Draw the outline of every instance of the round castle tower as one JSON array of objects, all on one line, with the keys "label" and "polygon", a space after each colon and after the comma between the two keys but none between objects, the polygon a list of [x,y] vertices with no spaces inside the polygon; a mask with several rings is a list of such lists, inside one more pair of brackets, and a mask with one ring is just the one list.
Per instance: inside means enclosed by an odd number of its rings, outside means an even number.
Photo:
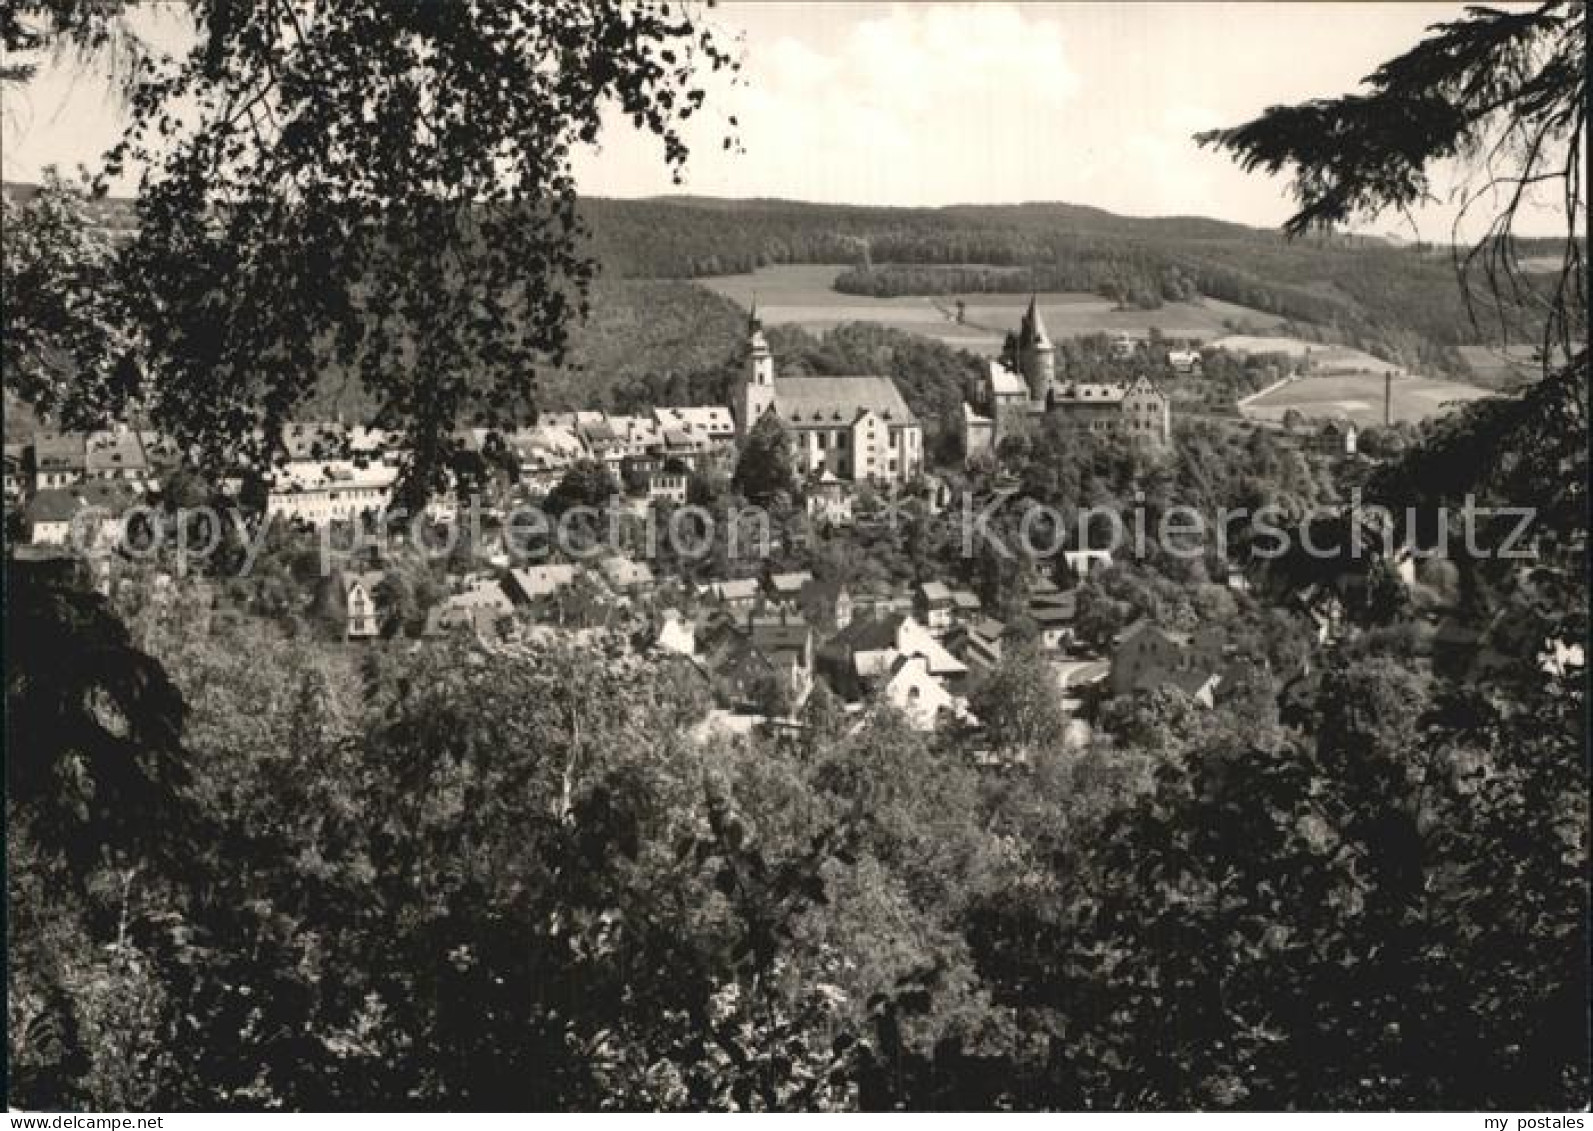
[{"label": "round castle tower", "polygon": [[1018,361],[1033,401],[1044,403],[1055,380],[1055,352],[1037,305],[1037,296],[1033,296],[1021,322],[1018,337]]}]

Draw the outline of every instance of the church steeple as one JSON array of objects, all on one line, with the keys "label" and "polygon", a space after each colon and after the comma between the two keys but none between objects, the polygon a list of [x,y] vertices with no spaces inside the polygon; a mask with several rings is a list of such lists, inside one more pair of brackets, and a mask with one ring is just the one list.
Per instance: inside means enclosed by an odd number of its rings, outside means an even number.
[{"label": "church steeple", "polygon": [[761,321],[757,314],[755,299],[749,315],[748,331],[749,341],[749,381],[754,384],[765,385],[772,385],[774,376],[772,354],[766,338],[763,333]]},{"label": "church steeple", "polygon": [[744,439],[756,422],[774,402],[774,359],[763,330],[754,299],[749,315],[748,330],[749,347],[747,379],[738,394],[735,407],[736,421],[739,437]]}]

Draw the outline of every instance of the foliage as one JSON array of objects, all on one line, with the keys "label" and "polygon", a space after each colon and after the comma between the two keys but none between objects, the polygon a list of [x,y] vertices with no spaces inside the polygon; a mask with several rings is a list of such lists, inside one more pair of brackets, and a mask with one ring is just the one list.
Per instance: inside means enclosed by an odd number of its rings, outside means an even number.
[{"label": "foliage", "polygon": [[750,502],[765,507],[778,498],[790,494],[796,485],[790,436],[775,414],[769,413],[760,418],[753,426],[741,448],[732,482],[733,488]]},{"label": "foliage", "polygon": [[969,706],[995,749],[1006,752],[1024,752],[1050,746],[1060,741],[1068,719],[1060,706],[1058,687],[1045,657],[1037,648],[1015,645],[1004,650],[1001,660],[970,697]]},{"label": "foliage", "polygon": [[548,495],[547,506],[551,515],[558,516],[575,507],[598,509],[605,507],[618,492],[618,486],[606,465],[598,460],[585,459],[575,463]]},{"label": "foliage", "polygon": [[181,753],[184,701],[159,663],[134,646],[128,632],[103,598],[82,588],[61,562],[34,564],[10,562],[7,569],[6,674],[7,795],[13,814],[32,823],[43,843],[67,855],[80,870],[104,852],[137,854],[169,851],[180,832],[174,797],[189,772]]},{"label": "foliage", "polygon": [[[1382,66],[1366,80],[1370,91],[1272,109],[1246,125],[1198,135],[1199,142],[1231,151],[1247,170],[1292,171],[1299,209],[1284,229],[1297,234],[1393,209],[1404,211],[1431,198],[1430,168],[1446,159],[1471,164],[1476,181],[1464,192],[1462,212],[1498,206],[1483,237],[1464,257],[1467,268],[1479,263],[1504,335],[1514,333],[1523,294],[1530,293],[1513,224],[1521,206],[1534,200],[1538,183],[1559,182],[1566,236],[1542,331],[1544,366],[1556,352],[1567,358],[1586,337],[1581,166],[1585,134],[1587,7],[1574,0],[1552,0],[1529,10],[1467,9],[1464,18],[1435,26],[1417,46]],[[1464,270],[1461,290],[1474,317],[1476,299]]]},{"label": "foliage", "polygon": [[0,262],[0,288],[5,293],[0,334],[7,391],[64,428],[100,427],[124,410],[135,378],[132,355],[135,343],[114,266],[114,251],[108,239],[88,222],[85,191],[48,168],[42,186],[24,203],[18,204],[7,195],[1,204],[6,239]]},{"label": "foliage", "polygon": [[583,310],[594,265],[584,253],[569,160],[574,147],[596,141],[610,104],[663,143],[665,161],[678,172],[687,156],[679,128],[704,102],[695,78],[736,64],[691,12],[619,5],[305,4],[287,0],[244,8],[195,0],[195,45],[181,58],[145,57],[130,84],[131,126],[106,161],[105,175],[143,164],[137,232],[125,254],[133,318],[146,337],[144,394],[159,425],[218,460],[242,450],[260,457],[274,450],[278,429],[309,396],[315,375],[334,365],[353,372],[379,403],[381,420],[410,439],[418,491],[439,474],[457,421],[508,419],[528,402],[531,375],[544,360],[563,356],[569,319]]}]

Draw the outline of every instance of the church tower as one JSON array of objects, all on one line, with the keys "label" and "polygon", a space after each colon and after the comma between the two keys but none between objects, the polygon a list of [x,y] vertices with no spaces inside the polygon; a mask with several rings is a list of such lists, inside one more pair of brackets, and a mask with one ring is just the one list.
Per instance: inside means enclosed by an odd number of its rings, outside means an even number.
[{"label": "church tower", "polygon": [[744,440],[756,423],[774,402],[774,361],[754,305],[749,320],[749,354],[747,379],[739,392],[735,409],[738,440]]},{"label": "church tower", "polygon": [[1033,296],[1020,325],[1018,337],[1018,358],[1022,373],[1029,387],[1032,401],[1045,402],[1049,391],[1055,380],[1055,361],[1054,348],[1049,338],[1037,305],[1037,296]]}]

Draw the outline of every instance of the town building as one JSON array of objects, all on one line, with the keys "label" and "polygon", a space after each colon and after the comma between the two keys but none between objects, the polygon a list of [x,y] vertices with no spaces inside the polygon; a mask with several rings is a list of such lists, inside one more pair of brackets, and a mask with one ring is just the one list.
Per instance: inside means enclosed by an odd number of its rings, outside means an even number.
[{"label": "town building", "polygon": [[89,433],[85,438],[84,455],[84,478],[90,480],[121,481],[141,492],[152,486],[150,465],[139,433],[123,426],[110,430]]},{"label": "town building", "polygon": [[8,503],[18,503],[27,492],[27,461],[28,449],[26,444],[18,443],[5,443],[4,448],[4,500]]},{"label": "town building", "polygon": [[683,406],[679,407],[654,407],[651,413],[661,430],[677,429],[695,445],[705,449],[733,445],[736,439],[735,418],[728,406]]},{"label": "town building", "polygon": [[844,630],[852,621],[854,610],[854,602],[849,588],[839,580],[810,579],[803,587],[799,597],[798,604],[814,622],[838,632]]},{"label": "town building", "polygon": [[693,622],[676,609],[670,608],[661,611],[653,641],[653,647],[662,652],[689,657],[696,653],[695,627]]},{"label": "town building", "polygon": [[1311,450],[1322,456],[1354,458],[1357,454],[1358,444],[1358,432],[1353,422],[1347,420],[1341,421],[1330,420],[1324,424],[1309,442]]},{"label": "town building", "polygon": [[550,492],[576,462],[586,458],[586,450],[579,436],[573,428],[544,421],[533,427],[518,429],[505,437],[504,442],[514,457],[520,483],[533,492],[543,494]]},{"label": "town building", "polygon": [[776,572],[768,575],[765,584],[769,599],[773,602],[784,605],[795,606],[804,590],[813,580],[813,575],[809,570]]},{"label": "town building", "polygon": [[928,661],[923,655],[898,655],[880,686],[880,696],[888,703],[903,714],[912,728],[919,731],[933,731],[943,714],[966,716],[966,704],[948,689],[945,683],[930,671]]},{"label": "town building", "polygon": [[380,619],[376,599],[377,588],[382,583],[383,573],[376,571],[338,570],[328,579],[323,589],[324,610],[340,625],[344,638],[349,640],[372,639],[380,634]]},{"label": "town building", "polygon": [[960,623],[966,623],[979,617],[982,612],[982,603],[978,595],[968,588],[959,588],[952,591],[953,611],[954,620]]},{"label": "town building", "polygon": [[736,413],[738,439],[744,442],[754,425],[771,411],[791,438],[794,469],[800,477],[820,476],[826,471],[849,483],[903,484],[920,474],[924,457],[921,425],[890,377],[875,376],[776,377],[774,360],[755,312],[750,321],[748,375],[737,396]]},{"label": "town building", "polygon": [[831,468],[825,467],[815,475],[810,477],[805,489],[806,509],[810,518],[820,525],[839,527],[851,525],[855,518],[855,498],[847,483],[838,478]]},{"label": "town building", "polygon": [[40,432],[35,434],[33,444],[33,486],[35,491],[53,490],[71,486],[83,481],[86,473],[86,437],[81,433]]},{"label": "town building", "polygon": [[855,619],[824,646],[820,654],[820,664],[838,695],[853,700],[860,699],[887,676],[900,656],[922,656],[930,673],[954,691],[962,685],[968,673],[968,667],[946,648],[927,627],[910,615],[897,613]]},{"label": "town building", "polygon": [[379,515],[390,507],[398,470],[389,464],[381,463],[362,467],[348,459],[299,459],[271,472],[266,501],[266,516],[305,523],[317,527],[336,521],[354,521],[365,515]]},{"label": "town building", "polygon": [[1039,640],[1042,647],[1055,650],[1067,647],[1073,642],[1073,625],[1076,617],[1077,591],[1069,590],[1042,594],[1037,593],[1032,596],[1027,611],[1028,615],[1035,623],[1039,630]]},{"label": "town building", "polygon": [[574,581],[577,573],[577,566],[567,563],[554,563],[510,569],[504,586],[512,600],[522,604],[529,604],[553,596]]},{"label": "town building", "polygon": [[1111,659],[1110,687],[1113,695],[1123,695],[1175,686],[1208,707],[1212,704],[1214,693],[1226,663],[1223,639],[1219,630],[1209,627],[1194,634],[1169,631],[1143,617],[1122,631],[1117,638]]},{"label": "town building", "polygon": [[799,613],[785,609],[765,614],[739,614],[719,613],[709,618],[700,636],[699,655],[723,699],[735,704],[754,704],[772,681],[779,681],[789,693],[790,705],[798,708],[806,699],[813,685],[815,643],[812,628]]},{"label": "town building", "polygon": [[24,517],[29,542],[35,545],[66,545],[71,536],[72,522],[81,506],[72,491],[56,488],[46,488],[36,492],[28,503]]},{"label": "town building", "polygon": [[473,630],[479,637],[485,637],[494,630],[503,619],[512,615],[514,606],[500,584],[489,579],[477,579],[459,592],[449,595],[429,611],[424,632],[427,636],[444,635],[462,629]]},{"label": "town building", "polygon": [[933,633],[942,634],[951,628],[956,604],[952,589],[940,581],[927,581],[917,586],[914,593],[914,611],[919,620]]},{"label": "town building", "polygon": [[644,562],[640,562],[621,556],[613,556],[599,562],[599,571],[612,589],[618,593],[640,593],[652,588],[655,582],[651,568]]},{"label": "town building", "polygon": [[712,582],[707,586],[709,595],[725,609],[731,612],[744,612],[750,610],[757,604],[759,597],[759,581],[753,577]]},{"label": "town building", "polygon": [[987,672],[999,664],[1002,653],[1002,638],[1005,632],[1005,625],[992,618],[979,618],[954,628],[945,639],[946,647],[973,673]]}]

